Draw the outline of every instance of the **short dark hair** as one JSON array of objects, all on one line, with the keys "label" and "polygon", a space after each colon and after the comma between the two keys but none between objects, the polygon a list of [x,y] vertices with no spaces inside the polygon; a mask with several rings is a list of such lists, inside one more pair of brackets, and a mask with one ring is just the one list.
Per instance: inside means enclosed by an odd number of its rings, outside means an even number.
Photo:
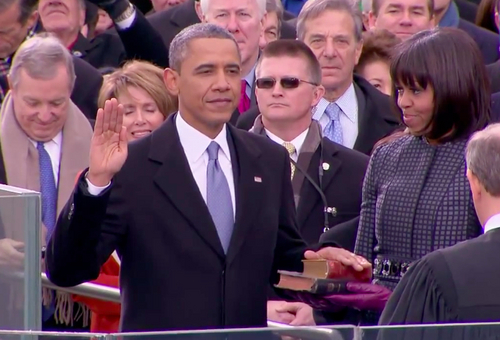
[{"label": "short dark hair", "polygon": [[[412,88],[419,88],[426,89],[429,85],[434,93],[434,108],[431,120],[423,133],[425,138],[442,143],[461,138],[468,138],[472,133],[485,127],[489,121],[490,105],[490,88],[489,81],[482,56],[476,43],[468,34],[457,28],[445,27],[419,32],[396,47],[396,52],[391,63],[390,73],[396,87],[402,85]],[[393,97],[397,104],[398,94],[396,90]]]},{"label": "short dark hair", "polygon": [[234,44],[240,58],[241,57],[238,45],[233,35],[223,28],[214,24],[204,23],[199,23],[192,25],[185,28],[175,36],[170,45],[169,52],[169,67],[177,72],[180,72],[182,62],[186,59],[189,52],[189,44],[192,40],[210,38],[219,39],[224,39],[231,40]]},{"label": "short dark hair", "polygon": [[[388,1],[386,0],[373,0],[372,3],[372,13],[376,16],[380,15],[379,14],[380,9],[382,6],[383,1]],[[434,0],[427,0],[427,6],[429,11],[430,17],[434,16]]]},{"label": "short dark hair", "polygon": [[310,81],[315,84],[320,85],[322,80],[321,67],[315,55],[307,45],[301,41],[293,39],[281,39],[269,43],[262,51],[256,67],[256,74],[258,74],[263,59],[268,58],[291,57],[301,57],[307,61],[309,70],[311,77]]},{"label": "short dark hair", "polygon": [[401,39],[394,34],[384,29],[378,29],[376,30],[371,30],[363,33],[363,48],[358,63],[355,68],[355,72],[357,73],[361,72],[366,65],[372,62],[381,61],[388,63],[389,65],[396,46],[401,43]]}]

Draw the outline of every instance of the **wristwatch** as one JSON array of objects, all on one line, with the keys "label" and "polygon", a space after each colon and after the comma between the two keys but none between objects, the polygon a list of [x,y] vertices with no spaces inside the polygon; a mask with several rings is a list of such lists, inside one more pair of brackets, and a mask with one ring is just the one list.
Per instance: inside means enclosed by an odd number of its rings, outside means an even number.
[{"label": "wristwatch", "polygon": [[118,23],[123,21],[131,17],[135,12],[135,8],[133,4],[131,3],[129,3],[129,4],[125,11],[116,18],[114,20],[115,23]]}]

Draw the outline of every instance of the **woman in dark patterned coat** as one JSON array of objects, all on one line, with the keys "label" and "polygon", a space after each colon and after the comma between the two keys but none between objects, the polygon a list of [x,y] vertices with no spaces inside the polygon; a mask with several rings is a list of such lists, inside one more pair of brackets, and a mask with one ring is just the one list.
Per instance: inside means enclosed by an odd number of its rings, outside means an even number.
[{"label": "woman in dark patterned coat", "polygon": [[402,118],[407,128],[404,133],[385,142],[373,152],[364,182],[360,220],[355,252],[373,263],[374,283],[393,289],[412,262],[437,249],[447,247],[479,235],[482,229],[476,216],[467,179],[464,153],[467,140],[472,133],[485,127],[489,121],[490,93],[486,71],[476,44],[465,32],[452,28],[440,28],[430,31],[420,32],[400,45],[391,65],[391,75],[396,85],[395,100],[402,112]]}]

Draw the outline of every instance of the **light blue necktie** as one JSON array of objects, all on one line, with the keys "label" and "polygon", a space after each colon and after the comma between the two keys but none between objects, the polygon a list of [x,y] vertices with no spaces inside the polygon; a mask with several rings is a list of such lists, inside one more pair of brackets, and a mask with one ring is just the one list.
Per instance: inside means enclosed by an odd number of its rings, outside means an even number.
[{"label": "light blue necktie", "polygon": [[234,226],[234,219],[232,202],[228,183],[218,161],[218,156],[219,146],[216,142],[212,141],[207,149],[209,160],[207,170],[207,205],[218,233],[224,252],[227,253]]},{"label": "light blue necktie", "polygon": [[[42,223],[46,226],[47,230],[46,242],[48,243],[55,228],[56,222],[57,196],[57,190],[51,160],[49,155],[44,146],[44,142],[37,142],[37,149],[39,153],[40,188],[41,193],[42,213]],[[54,298],[49,307],[42,306],[42,320],[45,322],[55,313],[55,303]]]},{"label": "light blue necktie", "polygon": [[330,103],[325,111],[326,115],[329,117],[330,121],[326,126],[324,130],[324,135],[330,140],[339,144],[343,144],[343,139],[342,128],[340,122],[340,118],[339,118],[341,110],[339,106],[335,103]]},{"label": "light blue necktie", "polygon": [[47,237],[46,241],[48,242],[55,228],[56,223],[57,195],[57,190],[51,160],[47,151],[45,150],[43,142],[37,142],[37,149],[39,153],[40,186],[41,193],[42,213],[42,220],[47,229]]}]

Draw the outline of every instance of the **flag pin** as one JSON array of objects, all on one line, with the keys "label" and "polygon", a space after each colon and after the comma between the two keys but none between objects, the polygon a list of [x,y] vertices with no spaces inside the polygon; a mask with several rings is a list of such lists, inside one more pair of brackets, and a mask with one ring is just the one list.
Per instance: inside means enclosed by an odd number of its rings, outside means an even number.
[{"label": "flag pin", "polygon": [[263,182],[262,181],[261,177],[259,177],[255,176],[254,179],[255,182],[259,183]]}]

